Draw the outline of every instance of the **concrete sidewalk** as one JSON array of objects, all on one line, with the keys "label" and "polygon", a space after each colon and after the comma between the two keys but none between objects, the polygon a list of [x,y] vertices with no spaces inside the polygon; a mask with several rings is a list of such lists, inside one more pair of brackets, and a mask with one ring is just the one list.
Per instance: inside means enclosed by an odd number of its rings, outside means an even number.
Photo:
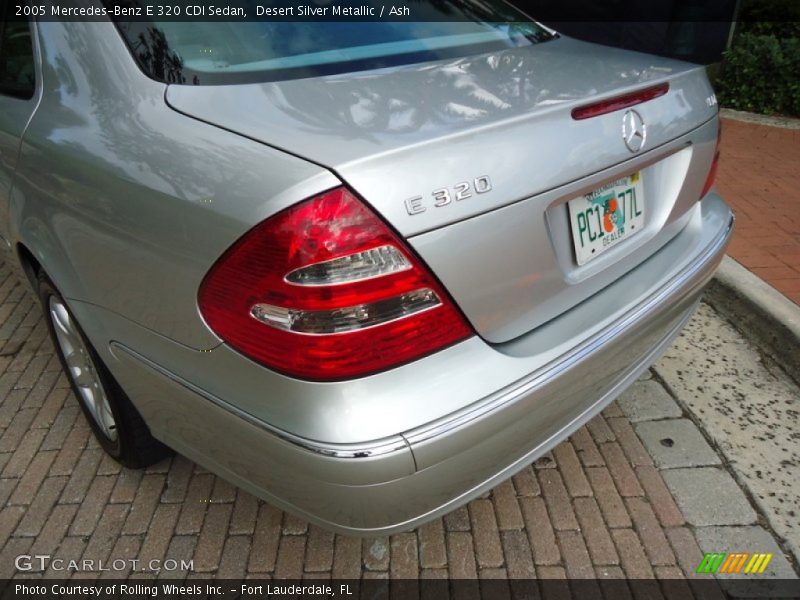
[{"label": "concrete sidewalk", "polygon": [[721,156],[717,180],[717,186],[722,196],[729,202],[737,218],[736,229],[727,253],[734,259],[794,302],[800,305],[800,121],[788,119],[773,119],[723,110]]}]

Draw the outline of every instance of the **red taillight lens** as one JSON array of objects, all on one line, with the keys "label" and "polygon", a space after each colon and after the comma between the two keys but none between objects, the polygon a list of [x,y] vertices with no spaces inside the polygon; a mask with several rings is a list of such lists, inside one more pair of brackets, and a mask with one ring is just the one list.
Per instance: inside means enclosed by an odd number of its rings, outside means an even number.
[{"label": "red taillight lens", "polygon": [[711,190],[715,183],[720,155],[720,147],[722,127],[721,120],[718,126],[718,133],[714,157],[701,193],[700,198],[705,197],[707,193]]},{"label": "red taillight lens", "polygon": [[473,332],[440,284],[401,239],[346,188],[337,188],[287,209],[255,227],[222,256],[202,282],[198,299],[200,310],[210,327],[228,344],[259,363],[292,376],[316,380],[337,380],[366,375],[411,361],[468,337]]},{"label": "red taillight lens", "polygon": [[581,120],[598,116],[633,106],[637,105],[664,95],[669,91],[669,82],[653,86],[640,90],[583,106],[573,109],[571,113],[573,119]]}]

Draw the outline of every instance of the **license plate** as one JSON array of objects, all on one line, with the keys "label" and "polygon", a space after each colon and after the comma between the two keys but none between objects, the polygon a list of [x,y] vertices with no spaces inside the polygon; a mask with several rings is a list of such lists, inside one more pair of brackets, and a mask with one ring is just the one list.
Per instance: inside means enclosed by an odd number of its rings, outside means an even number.
[{"label": "license plate", "polygon": [[639,172],[619,179],[587,194],[568,201],[572,236],[578,265],[583,265],[619,243],[631,237],[644,228],[645,203],[641,176]]}]

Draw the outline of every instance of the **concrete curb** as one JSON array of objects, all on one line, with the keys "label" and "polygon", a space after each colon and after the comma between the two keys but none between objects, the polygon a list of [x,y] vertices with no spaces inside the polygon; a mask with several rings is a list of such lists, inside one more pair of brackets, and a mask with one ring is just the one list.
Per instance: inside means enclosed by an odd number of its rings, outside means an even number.
[{"label": "concrete curb", "polygon": [[778,363],[796,382],[800,383],[800,307],[731,258],[726,255],[716,275],[707,288],[705,296],[706,301],[725,316],[763,351]]},{"label": "concrete curb", "polygon": [[744,122],[774,127],[789,129],[800,129],[800,119],[792,117],[770,116],[725,108],[720,110],[721,117]]}]

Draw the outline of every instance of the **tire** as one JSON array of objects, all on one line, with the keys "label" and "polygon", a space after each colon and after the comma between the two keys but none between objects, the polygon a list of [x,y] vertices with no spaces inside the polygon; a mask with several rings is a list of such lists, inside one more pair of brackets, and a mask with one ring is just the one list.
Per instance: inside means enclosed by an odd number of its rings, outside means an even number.
[{"label": "tire", "polygon": [[99,443],[107,453],[124,466],[132,468],[142,468],[159,461],[170,454],[170,450],[152,436],[149,429],[139,413],[104,364],[78,324],[63,298],[47,275],[41,270],[38,275],[38,293],[50,335],[70,385]]}]

